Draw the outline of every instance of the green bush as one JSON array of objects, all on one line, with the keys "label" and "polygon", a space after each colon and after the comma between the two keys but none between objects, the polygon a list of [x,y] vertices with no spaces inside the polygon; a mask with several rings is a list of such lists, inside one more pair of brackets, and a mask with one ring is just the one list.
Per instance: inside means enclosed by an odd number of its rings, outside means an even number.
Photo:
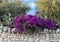
[{"label": "green bush", "polygon": [[50,18],[58,22],[59,24],[60,22],[60,1],[58,0],[39,0],[39,2],[37,4],[38,9],[40,9],[41,13],[40,15],[44,16],[42,17]]},{"label": "green bush", "polygon": [[13,19],[12,15],[10,13],[8,14],[4,14],[3,19],[3,25],[6,26],[12,23],[12,19]]},{"label": "green bush", "polygon": [[[17,3],[0,3],[0,21],[4,22],[2,23],[8,25],[11,21],[9,19],[10,18],[12,17],[13,18],[19,14],[24,13],[22,14],[26,14],[26,13],[30,8],[27,4],[19,2],[15,2]],[[11,16],[9,16],[10,13]],[[10,22],[9,23],[9,21],[10,21]],[[8,18],[8,19],[7,19],[7,18]]]},{"label": "green bush", "polygon": [[18,15],[16,14],[21,14],[22,13],[26,14],[26,13],[29,9],[30,8],[26,5],[19,3],[9,3],[9,5],[7,5],[7,13],[10,13],[14,16]]},{"label": "green bush", "polygon": [[27,10],[28,11],[30,9],[29,6],[28,6],[24,3],[19,3],[21,2],[17,3],[0,3],[0,16],[4,14],[11,13],[13,15],[15,15],[23,13],[25,14]]}]

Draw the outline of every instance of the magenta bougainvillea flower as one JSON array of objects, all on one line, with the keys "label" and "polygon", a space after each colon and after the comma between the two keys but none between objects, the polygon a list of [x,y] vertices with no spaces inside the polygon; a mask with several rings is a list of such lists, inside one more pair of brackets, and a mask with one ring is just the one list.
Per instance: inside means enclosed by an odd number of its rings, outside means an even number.
[{"label": "magenta bougainvillea flower", "polygon": [[[50,19],[43,19],[42,17],[38,17],[30,15],[26,15],[20,14],[20,15],[14,18],[13,20],[13,24],[16,29],[15,33],[18,32],[18,33],[21,32],[25,32],[29,30],[27,29],[34,30],[38,27],[39,30],[43,28],[53,29],[53,30],[57,29],[56,26],[56,25],[55,21],[53,21]],[[37,13],[38,13],[38,12],[37,11]]]},{"label": "magenta bougainvillea flower", "polygon": [[36,10],[36,14],[39,14],[41,12],[37,11]]},{"label": "magenta bougainvillea flower", "polygon": [[51,20],[52,19],[46,19],[45,24],[46,27],[50,29],[57,29],[56,26],[56,22]]},{"label": "magenta bougainvillea flower", "polygon": [[39,16],[37,21],[40,26],[44,26],[44,22],[43,18],[40,17]]}]

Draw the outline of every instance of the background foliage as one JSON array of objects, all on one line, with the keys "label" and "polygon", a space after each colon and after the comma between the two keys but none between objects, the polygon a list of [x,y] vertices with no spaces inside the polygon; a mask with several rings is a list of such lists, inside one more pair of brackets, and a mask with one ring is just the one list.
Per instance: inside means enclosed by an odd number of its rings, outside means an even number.
[{"label": "background foliage", "polygon": [[[11,21],[8,19],[13,18],[18,15],[17,15],[22,13],[26,14],[27,11],[31,8],[26,3],[16,2],[16,3],[0,3],[0,21],[2,21],[3,22],[3,24],[8,24],[8,22],[7,21]],[[9,15],[10,14],[10,15]],[[10,23],[10,22],[9,23]]]},{"label": "background foliage", "polygon": [[[60,8],[60,4],[55,0],[39,0],[38,4],[37,4],[39,9],[40,9],[41,12],[42,10],[42,14],[45,13],[43,14],[49,17],[50,16],[51,17],[59,18],[60,11],[59,13],[60,9],[59,6]],[[55,17],[55,16],[56,16],[57,17]]]},{"label": "background foliage", "polygon": [[41,13],[43,16],[44,17],[50,18],[58,22],[59,25],[60,23],[60,2],[59,4],[60,1],[58,0],[40,0],[37,2],[37,6],[38,8],[41,12]]}]

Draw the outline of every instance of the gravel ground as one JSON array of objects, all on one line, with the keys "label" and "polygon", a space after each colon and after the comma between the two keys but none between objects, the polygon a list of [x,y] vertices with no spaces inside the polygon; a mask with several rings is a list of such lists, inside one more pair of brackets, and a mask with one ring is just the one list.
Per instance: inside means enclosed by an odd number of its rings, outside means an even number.
[{"label": "gravel ground", "polygon": [[50,33],[45,34],[47,33],[43,34],[44,33],[40,34],[35,34],[31,35],[27,34],[16,34],[3,32],[1,33],[0,34],[0,42],[60,42],[60,33],[51,33],[49,34]]},{"label": "gravel ground", "polygon": [[[52,30],[44,29],[44,32],[42,32],[35,34],[31,35],[27,34],[20,34],[16,33],[18,34],[9,33],[12,31],[8,28],[7,30],[7,27],[4,27],[3,30],[1,26],[0,28],[0,42],[60,42],[60,29],[55,30],[57,31],[53,30],[52,32]],[[7,31],[8,31],[8,32],[7,33]]]}]

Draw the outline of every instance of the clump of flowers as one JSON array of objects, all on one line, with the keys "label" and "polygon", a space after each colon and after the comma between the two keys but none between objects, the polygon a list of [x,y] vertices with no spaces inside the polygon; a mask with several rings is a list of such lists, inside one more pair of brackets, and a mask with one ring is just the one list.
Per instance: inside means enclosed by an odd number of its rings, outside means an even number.
[{"label": "clump of flowers", "polygon": [[14,28],[16,28],[14,32],[16,33],[29,32],[27,31],[32,32],[34,32],[36,29],[41,30],[46,28],[54,30],[58,29],[56,27],[56,22],[52,21],[52,20],[39,17],[30,15],[26,15],[20,14],[20,15],[14,18],[13,21]]}]

